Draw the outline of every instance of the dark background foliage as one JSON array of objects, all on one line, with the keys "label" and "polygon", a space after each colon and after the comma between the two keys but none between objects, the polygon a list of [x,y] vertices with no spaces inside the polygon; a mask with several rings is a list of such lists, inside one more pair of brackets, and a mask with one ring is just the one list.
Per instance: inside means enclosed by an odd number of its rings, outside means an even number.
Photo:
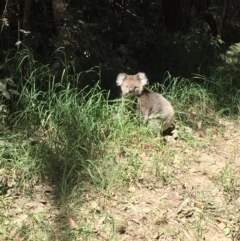
[{"label": "dark background foliage", "polygon": [[[51,73],[55,78],[55,82],[60,82],[63,68],[67,69],[69,75],[83,72],[97,65],[101,73],[101,88],[114,90],[116,75],[121,71],[134,74],[141,71],[146,73],[151,82],[161,82],[167,70],[173,75],[188,77],[195,73],[208,75],[210,67],[217,66],[222,62],[220,56],[232,44],[240,40],[240,2],[233,0],[159,0],[155,1],[151,0],[101,0],[97,1],[89,0],[2,0],[0,4],[1,20],[1,46],[2,50],[0,54],[1,68],[1,78],[11,78],[15,84],[26,81],[33,69],[40,68],[41,72]],[[78,86],[81,88],[95,83],[100,76],[91,71],[80,78],[81,82]],[[49,79],[42,76],[38,77],[35,84],[42,90],[46,90]],[[29,67],[30,62],[23,58],[31,53],[37,65]],[[29,49],[29,53],[23,52],[25,48]],[[42,64],[48,69],[42,70]],[[13,75],[12,69],[16,69]],[[20,40],[21,44],[16,46]]]}]

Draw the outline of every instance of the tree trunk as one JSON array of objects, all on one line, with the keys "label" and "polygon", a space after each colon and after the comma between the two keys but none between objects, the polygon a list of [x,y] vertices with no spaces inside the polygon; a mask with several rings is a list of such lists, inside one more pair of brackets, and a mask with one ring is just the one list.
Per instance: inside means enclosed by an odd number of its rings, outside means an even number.
[{"label": "tree trunk", "polygon": [[219,29],[219,33],[221,39],[223,36],[223,26],[225,21],[226,15],[226,0],[224,0],[224,3],[222,13],[220,24]]},{"label": "tree trunk", "polygon": [[28,31],[29,31],[29,17],[31,5],[31,0],[25,0],[24,9],[23,24],[23,30]]}]

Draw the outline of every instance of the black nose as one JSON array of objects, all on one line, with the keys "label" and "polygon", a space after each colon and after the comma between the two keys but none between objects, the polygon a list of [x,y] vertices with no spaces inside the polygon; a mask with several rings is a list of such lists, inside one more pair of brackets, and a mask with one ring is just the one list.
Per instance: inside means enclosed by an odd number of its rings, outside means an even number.
[{"label": "black nose", "polygon": [[129,93],[130,93],[134,92],[134,88],[133,87],[129,87]]}]

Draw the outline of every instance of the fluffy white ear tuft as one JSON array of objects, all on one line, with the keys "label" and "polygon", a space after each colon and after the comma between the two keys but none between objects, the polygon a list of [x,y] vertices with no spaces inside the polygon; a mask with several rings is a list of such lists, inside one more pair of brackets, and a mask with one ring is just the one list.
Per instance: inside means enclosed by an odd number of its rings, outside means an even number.
[{"label": "fluffy white ear tuft", "polygon": [[145,74],[146,73],[141,72],[137,74],[138,78],[142,85],[143,86],[145,86],[148,82],[148,80]]},{"label": "fluffy white ear tuft", "polygon": [[124,73],[120,73],[117,77],[116,81],[117,85],[117,86],[121,86],[123,82],[126,77],[126,74]]}]

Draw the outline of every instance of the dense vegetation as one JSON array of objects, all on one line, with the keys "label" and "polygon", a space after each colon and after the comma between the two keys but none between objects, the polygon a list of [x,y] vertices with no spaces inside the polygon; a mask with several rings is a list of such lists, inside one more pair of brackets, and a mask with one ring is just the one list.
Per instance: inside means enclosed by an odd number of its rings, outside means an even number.
[{"label": "dense vegetation", "polygon": [[[191,77],[192,73],[205,74],[211,74],[211,68],[225,65],[224,55],[229,46],[237,42],[240,36],[239,23],[239,3],[233,0],[229,1],[174,0],[173,5],[166,0],[154,1],[150,0],[138,1],[75,1],[65,0],[39,1],[31,0],[19,1],[12,0],[10,1],[1,1],[0,11],[2,12],[1,45],[3,50],[0,55],[0,60],[4,67],[1,68],[1,78],[10,78],[17,84],[25,84],[31,73],[25,60],[32,57],[38,62],[37,67],[41,64],[45,67],[46,76],[48,71],[55,76],[55,82],[60,82],[63,67],[67,69],[67,74],[74,74],[91,69],[92,67],[97,66],[101,69],[102,88],[114,90],[115,86],[114,81],[116,74],[122,71],[134,73],[141,71],[146,72],[152,82],[161,82],[167,70],[174,76]],[[78,79],[78,87],[96,83],[98,76],[92,73]],[[48,88],[49,79],[42,74],[41,78],[36,78],[36,84],[42,88]],[[71,84],[76,84],[77,80],[73,79]]]}]

